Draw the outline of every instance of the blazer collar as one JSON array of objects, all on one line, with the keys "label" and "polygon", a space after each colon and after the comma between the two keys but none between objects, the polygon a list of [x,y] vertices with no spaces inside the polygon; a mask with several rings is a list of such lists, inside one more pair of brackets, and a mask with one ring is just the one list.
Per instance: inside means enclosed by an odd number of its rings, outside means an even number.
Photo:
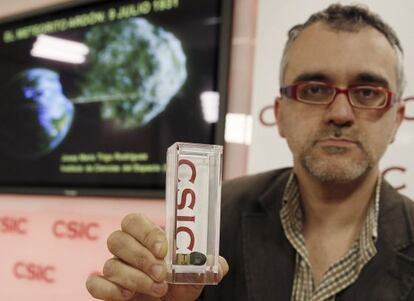
[{"label": "blazer collar", "polygon": [[244,212],[242,218],[243,248],[243,258],[245,258],[246,276],[247,292],[248,296],[247,300],[290,300],[292,287],[295,262],[295,253],[285,236],[280,221],[279,214],[283,192],[290,172],[288,171],[273,180],[266,192],[259,197],[260,208],[262,209]]},{"label": "blazer collar", "polygon": [[384,243],[398,251],[403,249],[408,246],[414,244],[414,210],[412,205],[411,207],[408,199],[404,200],[402,196],[385,181],[384,180],[381,189],[379,216],[379,235]]},{"label": "blazer collar", "polygon": [[[414,244],[414,207],[409,205],[408,199],[404,200],[404,197],[395,190],[386,180],[382,180],[380,191],[380,200],[378,222],[378,234],[381,238],[383,242],[389,245],[396,250],[401,250],[410,245]],[[280,174],[272,183],[266,191],[259,196],[258,202],[269,216],[279,220],[279,212],[282,206],[282,197],[292,169],[284,169]]]},{"label": "blazer collar", "polygon": [[[245,261],[248,300],[277,300],[290,300],[293,281],[295,262],[295,254],[294,250],[286,238],[281,225],[279,214],[282,204],[282,198],[291,170],[287,169],[276,173],[267,190],[258,197],[259,210],[250,210],[243,213],[242,219],[243,253]],[[376,286],[370,287],[371,279],[377,279],[381,282],[388,283],[387,290],[400,293],[400,297],[394,300],[405,300],[406,294],[414,287],[414,259],[399,253],[405,248],[414,244],[414,230],[413,219],[414,211],[407,201],[390,186],[387,182],[383,181],[381,188],[378,231],[378,242],[379,254],[364,269],[358,282],[345,292],[343,298],[339,297],[338,300],[364,300],[359,298],[361,290],[354,288],[370,288],[366,290],[368,298],[370,289],[374,290]],[[352,296],[350,299],[345,296]]]},{"label": "blazer collar", "polygon": [[376,245],[378,252],[363,269],[357,280],[353,285],[338,296],[337,301],[351,300],[355,301],[364,300],[391,300],[408,301],[408,297],[414,288],[414,258],[408,254],[406,248],[413,247],[414,243],[413,233],[414,233],[413,221],[414,217],[414,207],[410,200],[406,199],[398,193],[385,181],[382,182],[380,199],[378,229],[378,239]]}]

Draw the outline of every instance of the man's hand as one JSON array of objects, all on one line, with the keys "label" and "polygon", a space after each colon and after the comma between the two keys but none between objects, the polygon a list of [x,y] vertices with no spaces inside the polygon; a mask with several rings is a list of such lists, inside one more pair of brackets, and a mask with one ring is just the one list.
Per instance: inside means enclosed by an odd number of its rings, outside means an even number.
[{"label": "man's hand", "polygon": [[[156,301],[160,300],[169,301],[194,301],[201,293],[203,286],[199,285],[169,285],[165,282],[166,276],[166,265],[163,259],[167,253],[167,241],[164,231],[141,214],[129,214],[123,220],[121,226],[121,230],[113,232],[109,237],[107,243],[109,251],[115,256],[105,262],[103,269],[103,275],[89,277],[86,283],[87,288],[92,296],[99,299],[115,301],[119,300],[144,301]],[[220,263],[219,280],[228,272],[228,265],[224,258],[220,257]]]}]

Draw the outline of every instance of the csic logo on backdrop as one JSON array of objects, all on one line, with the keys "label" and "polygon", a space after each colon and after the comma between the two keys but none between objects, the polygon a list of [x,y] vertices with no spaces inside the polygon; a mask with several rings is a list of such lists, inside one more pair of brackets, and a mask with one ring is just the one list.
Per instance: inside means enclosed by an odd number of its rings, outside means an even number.
[{"label": "csic logo on backdrop", "polygon": [[79,240],[85,239],[91,241],[96,241],[99,237],[97,231],[100,226],[97,222],[87,222],[72,220],[65,220],[59,219],[61,220],[56,220],[53,224],[52,228],[52,232],[55,237],[62,239],[70,239],[72,240],[77,239],[81,239]]},{"label": "csic logo on backdrop", "polygon": [[55,281],[54,274],[56,270],[55,266],[49,265],[45,265],[29,262],[18,261],[14,264],[13,271],[14,276],[18,279],[43,282],[50,283],[54,283]]},{"label": "csic logo on backdrop", "polygon": [[[262,126],[267,127],[275,127],[276,123],[273,112],[273,105],[266,105],[260,110],[259,115],[259,121]],[[390,174],[395,174],[397,173],[404,174],[408,171],[405,167],[397,166],[392,166],[385,169],[382,173],[384,177]],[[410,96],[403,99],[406,104],[406,107],[414,107],[414,96]],[[394,185],[395,190],[401,190],[407,188],[406,184]],[[407,123],[407,121],[414,121],[414,116],[406,115],[404,119]]]},{"label": "csic logo on backdrop", "polygon": [[[414,100],[414,96],[409,96],[411,97],[407,97],[404,99],[404,103],[405,102],[407,107],[410,106],[410,107],[412,106],[414,107]],[[406,120],[410,121],[414,121],[414,116],[406,116],[405,119]],[[408,102],[413,102],[413,103],[410,103],[410,105],[407,104]]]},{"label": "csic logo on backdrop", "polygon": [[[274,118],[273,109],[273,105],[266,105],[260,110],[259,114],[259,118],[260,124],[266,127],[272,127],[276,125],[276,122]],[[405,102],[407,107],[414,107],[414,96],[410,96],[403,99],[403,102]],[[405,121],[414,121],[414,116],[408,116],[410,115],[404,117]]]},{"label": "csic logo on backdrop", "polygon": [[0,233],[11,234],[26,235],[27,233],[27,229],[26,225],[28,222],[27,218],[22,217],[4,216],[0,216]]},{"label": "csic logo on backdrop", "polygon": [[[393,173],[401,173],[405,174],[406,172],[406,168],[398,166],[393,166],[385,169],[382,173],[383,176],[386,177],[387,177],[388,174]],[[406,188],[406,184],[402,184],[400,185],[394,185],[394,188],[397,190],[401,190]]]}]

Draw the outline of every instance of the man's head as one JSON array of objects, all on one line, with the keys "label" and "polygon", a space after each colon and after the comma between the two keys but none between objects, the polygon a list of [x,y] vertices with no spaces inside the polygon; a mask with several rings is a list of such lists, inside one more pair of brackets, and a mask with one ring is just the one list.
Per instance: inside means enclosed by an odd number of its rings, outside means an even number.
[{"label": "man's head", "polygon": [[[319,93],[336,90],[337,94],[330,98],[332,102],[321,104],[312,104],[297,100],[297,95],[284,95],[278,98],[275,105],[275,110],[280,135],[286,138],[294,157],[295,169],[301,168],[322,181],[329,182],[348,182],[356,179],[373,170],[377,170],[378,162],[388,146],[393,140],[403,118],[404,108],[401,102],[395,101],[402,92],[404,79],[401,59],[402,53],[401,45],[392,29],[383,22],[379,17],[360,7],[333,5],[327,9],[311,16],[307,22],[296,26],[290,31],[281,66],[281,85],[290,89],[298,84],[317,83],[316,88],[312,86],[303,93]],[[358,107],[358,99],[364,100],[380,94],[384,101],[372,108]],[[351,88],[351,92],[343,89]]]},{"label": "man's head", "polygon": [[402,46],[394,30],[377,15],[365,8],[360,6],[343,6],[339,4],[333,4],[324,10],[311,15],[305,23],[296,25],[291,28],[288,33],[288,39],[284,49],[280,66],[280,72],[279,77],[280,85],[283,86],[284,77],[289,58],[288,54],[290,46],[305,29],[311,25],[317,22],[323,23],[333,30],[340,31],[357,32],[363,28],[370,27],[374,28],[383,34],[396,51],[398,58],[397,73],[398,71],[398,83],[397,98],[401,98],[405,85],[405,77],[403,63],[403,56],[404,54]]}]

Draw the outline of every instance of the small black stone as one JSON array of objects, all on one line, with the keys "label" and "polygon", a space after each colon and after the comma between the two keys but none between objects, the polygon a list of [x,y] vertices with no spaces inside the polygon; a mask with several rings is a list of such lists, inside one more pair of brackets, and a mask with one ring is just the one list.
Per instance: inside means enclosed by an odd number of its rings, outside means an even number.
[{"label": "small black stone", "polygon": [[207,259],[207,257],[203,254],[199,252],[194,252],[190,253],[190,264],[197,265],[202,265],[206,263]]}]

